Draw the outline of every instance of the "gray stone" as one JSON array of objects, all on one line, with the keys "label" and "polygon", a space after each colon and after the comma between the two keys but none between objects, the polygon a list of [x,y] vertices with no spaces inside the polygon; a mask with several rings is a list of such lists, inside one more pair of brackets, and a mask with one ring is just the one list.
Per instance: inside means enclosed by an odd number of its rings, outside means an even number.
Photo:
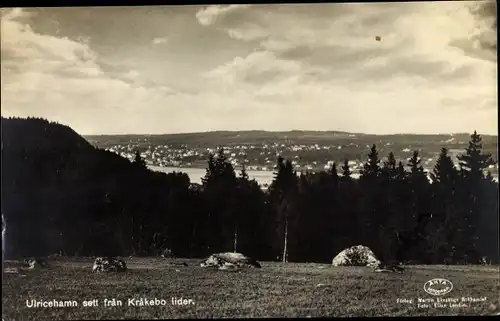
[{"label": "gray stone", "polygon": [[213,254],[200,263],[201,267],[221,267],[225,265],[229,266],[229,264],[233,265],[238,268],[250,267],[251,268],[261,268],[261,265],[254,259],[246,256],[240,253],[227,252],[225,253],[219,253]]},{"label": "gray stone", "polygon": [[100,257],[99,257],[95,259],[92,271],[95,272],[123,272],[127,270],[127,268],[126,264],[123,260],[111,257],[104,258]]},{"label": "gray stone", "polygon": [[332,260],[332,266],[365,266],[374,267],[379,266],[380,262],[375,256],[371,249],[365,246],[357,245],[358,246],[353,246],[343,250]]}]

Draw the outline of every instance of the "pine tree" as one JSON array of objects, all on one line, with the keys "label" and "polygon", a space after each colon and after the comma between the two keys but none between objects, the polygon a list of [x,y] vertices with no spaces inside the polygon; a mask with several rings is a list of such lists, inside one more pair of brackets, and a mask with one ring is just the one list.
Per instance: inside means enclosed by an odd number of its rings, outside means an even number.
[{"label": "pine tree", "polygon": [[380,160],[379,158],[377,149],[375,144],[373,144],[368,155],[368,159],[366,163],[364,164],[362,172],[361,178],[366,181],[372,181],[377,179],[380,173],[380,165],[379,167]]},{"label": "pine tree", "polygon": [[463,154],[458,156],[459,164],[462,176],[475,180],[484,178],[484,170],[488,168],[488,166],[496,164],[495,163],[492,158],[492,154],[482,154],[482,137],[474,131],[469,142],[469,146],[466,148],[466,152]]},{"label": "pine tree", "polygon": [[429,181],[426,174],[424,169],[421,164],[421,159],[420,159],[418,151],[414,151],[413,154],[408,163],[409,169],[410,167],[409,179],[412,195],[412,204],[414,211],[414,216],[420,213],[426,212],[426,214],[430,210],[428,206],[430,201],[430,195]]},{"label": "pine tree", "polygon": [[364,229],[363,232],[367,243],[372,244],[372,249],[377,256],[384,257],[387,252],[385,246],[385,226],[387,215],[387,185],[381,185],[381,169],[379,165],[380,162],[377,149],[375,144],[373,144],[368,155],[368,158],[363,167],[359,182],[362,195],[359,203],[360,211],[359,215],[361,216],[360,220]]},{"label": "pine tree", "polygon": [[401,191],[397,188],[399,187],[396,181],[397,173],[396,160],[394,154],[390,152],[387,159],[380,170],[380,184],[378,188],[379,192],[374,195],[376,195],[372,202],[377,208],[377,220],[379,224],[382,237],[380,238],[384,251],[384,260],[391,260],[394,258],[395,252],[394,248],[395,244],[394,232],[399,229],[401,214],[398,207],[400,205],[396,194]]},{"label": "pine tree", "polygon": [[146,168],[146,163],[142,157],[139,151],[137,151],[135,152],[134,163],[136,164],[143,168]]},{"label": "pine tree", "polygon": [[396,164],[396,160],[394,155],[391,151],[388,156],[388,160],[384,162],[384,165],[380,173],[384,175],[386,179],[390,180],[394,180],[396,176],[397,172]]},{"label": "pine tree", "polygon": [[433,182],[440,183],[450,188],[456,181],[458,177],[458,173],[456,168],[451,158],[448,154],[448,148],[442,148],[439,157],[435,166],[434,165],[433,171],[430,175]]},{"label": "pine tree", "polygon": [[237,198],[238,188],[236,175],[232,164],[228,161],[223,148],[219,148],[216,156],[209,155],[207,172],[205,176],[202,180],[204,186],[203,191],[203,198],[206,205],[207,213],[206,219],[207,225],[204,232],[207,238],[205,241],[206,245],[217,251],[227,251],[234,248],[236,242],[238,223],[239,223]]},{"label": "pine tree", "polygon": [[216,167],[214,155],[211,152],[208,157],[207,164],[206,172],[205,176],[201,179],[203,185],[207,185],[208,184],[214,180],[216,176]]},{"label": "pine tree", "polygon": [[[249,187],[249,177],[247,173],[244,165],[243,165],[240,173],[240,177],[238,179],[238,193],[237,195],[238,203],[243,203],[249,195],[247,191]],[[233,252],[237,252],[238,239],[239,235],[239,228],[240,222],[243,218],[240,212],[237,216],[235,222],[233,242]]]},{"label": "pine tree", "polygon": [[401,181],[405,181],[407,178],[408,174],[405,169],[403,163],[400,161],[396,170],[396,180]]},{"label": "pine tree", "polygon": [[413,154],[408,163],[408,165],[410,168],[411,179],[416,180],[423,179],[427,179],[426,176],[424,169],[421,164],[421,159],[419,156],[419,152],[415,150],[414,152],[413,150]]},{"label": "pine tree", "polygon": [[292,231],[292,220],[295,219],[296,205],[296,201],[298,190],[297,176],[290,161],[284,161],[283,157],[279,156],[277,160],[277,169],[272,183],[269,189],[270,200],[276,210],[278,230],[278,237],[282,239],[281,254],[281,258],[284,263],[288,261],[289,243],[290,232]]},{"label": "pine tree", "polygon": [[240,173],[240,178],[244,179],[245,180],[249,180],[249,177],[246,171],[245,165],[243,165]]},{"label": "pine tree", "polygon": [[407,176],[408,180],[407,188],[408,186],[407,194],[405,197],[403,211],[408,214],[406,217],[406,227],[409,228],[409,239],[412,242],[406,242],[409,249],[405,249],[405,252],[412,251],[411,255],[416,259],[420,259],[424,257],[424,249],[425,245],[422,238],[416,231],[417,228],[422,230],[427,227],[419,225],[423,216],[430,215],[431,208],[430,206],[432,194],[430,188],[430,184],[424,169],[421,164],[421,159],[419,156],[419,152],[415,150],[408,162],[408,165],[410,170]]},{"label": "pine tree", "polygon": [[328,171],[329,176],[331,177],[331,181],[332,185],[334,188],[338,188],[339,178],[338,174],[337,169],[336,163],[334,162]]},{"label": "pine tree", "polygon": [[346,182],[352,181],[352,176],[351,178],[352,173],[349,166],[348,161],[349,163],[348,159],[345,159],[343,164],[342,167],[342,172],[341,181]]},{"label": "pine tree", "polygon": [[391,170],[395,170],[396,168],[396,160],[393,152],[390,152],[388,156],[388,158],[386,162],[384,162],[385,167]]},{"label": "pine tree", "polygon": [[438,232],[444,235],[440,238],[442,244],[433,244],[432,249],[433,253],[427,254],[435,257],[438,262],[451,261],[456,261],[459,257],[463,257],[464,245],[464,238],[460,235],[462,229],[460,226],[463,222],[460,211],[456,207],[460,207],[458,203],[460,195],[457,195],[458,177],[458,172],[446,148],[442,148],[438,159],[431,174],[433,189],[433,221],[433,230],[428,232],[433,235]]},{"label": "pine tree", "polygon": [[467,239],[467,248],[464,253],[469,261],[476,263],[479,259],[477,248],[477,244],[480,237],[477,233],[477,228],[482,209],[487,202],[484,198],[482,187],[485,183],[484,171],[491,165],[495,163],[492,158],[491,154],[482,154],[482,137],[474,131],[464,154],[458,156],[460,168],[460,173],[463,180],[463,194],[461,208],[463,212],[463,231],[464,244]]}]

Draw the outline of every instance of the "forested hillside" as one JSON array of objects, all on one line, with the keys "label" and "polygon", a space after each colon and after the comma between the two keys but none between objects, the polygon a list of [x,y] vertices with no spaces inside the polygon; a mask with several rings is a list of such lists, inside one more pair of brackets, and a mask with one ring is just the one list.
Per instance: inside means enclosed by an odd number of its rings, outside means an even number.
[{"label": "forested hillside", "polygon": [[[179,173],[167,174],[148,171],[138,152],[133,163],[117,155],[94,147],[68,127],[41,119],[2,119],[2,210],[7,222],[7,258],[60,253],[67,255],[156,255],[167,247],[180,257],[198,257],[215,252],[236,250],[263,260],[275,260],[327,262],[346,246],[361,244],[369,246],[380,258],[427,263],[477,263],[483,255],[498,262],[498,186],[484,170],[492,163],[491,155],[482,153],[481,137],[475,133],[471,136],[469,146],[460,158],[461,168],[455,168],[446,148],[442,149],[430,184],[423,171],[417,151],[407,164],[397,163],[393,154],[379,155],[377,146],[373,145],[359,180],[351,179],[348,164],[336,164],[328,171],[297,176],[290,161],[278,156],[275,178],[268,191],[262,191],[256,182],[248,179],[245,170],[237,174],[222,150],[207,159],[207,173],[200,187],[190,184],[188,175]],[[380,159],[386,156],[388,161],[381,163]]]}]

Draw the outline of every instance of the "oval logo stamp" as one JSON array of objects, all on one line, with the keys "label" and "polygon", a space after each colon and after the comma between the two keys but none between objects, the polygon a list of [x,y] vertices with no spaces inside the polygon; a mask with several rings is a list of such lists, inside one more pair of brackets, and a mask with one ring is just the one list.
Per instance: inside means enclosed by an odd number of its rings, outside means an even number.
[{"label": "oval logo stamp", "polygon": [[439,296],[447,294],[451,292],[453,288],[453,286],[452,282],[446,279],[441,278],[437,278],[427,281],[424,285],[424,291],[427,293],[435,296]]}]

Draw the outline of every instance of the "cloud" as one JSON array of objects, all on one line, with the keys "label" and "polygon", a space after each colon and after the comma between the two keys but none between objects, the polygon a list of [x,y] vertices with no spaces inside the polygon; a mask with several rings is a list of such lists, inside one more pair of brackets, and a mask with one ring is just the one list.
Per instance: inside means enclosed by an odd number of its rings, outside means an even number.
[{"label": "cloud", "polygon": [[[203,25],[223,30],[233,39],[255,43],[255,50],[224,64],[207,73],[213,81],[223,85],[225,94],[243,89],[252,93],[256,99],[272,102],[293,114],[299,114],[308,105],[315,115],[331,111],[338,119],[340,108],[350,108],[348,123],[354,124],[353,116],[365,119],[364,128],[376,130],[368,121],[374,120],[381,109],[404,118],[409,110],[422,110],[437,117],[433,124],[427,118],[425,125],[408,124],[407,130],[440,132],[437,119],[455,120],[455,125],[448,125],[449,129],[464,125],[462,111],[479,111],[474,115],[465,116],[477,126],[496,131],[496,117],[488,106],[495,100],[496,56],[476,45],[474,38],[483,23],[471,11],[472,3],[401,3],[397,4],[382,4],[344,5],[336,12],[337,5],[321,4],[314,5],[254,6],[238,12],[224,11],[224,19],[214,20]],[[401,121],[397,118],[400,125],[386,125],[402,130]],[[376,34],[382,36],[382,42],[375,41]],[[325,16],[318,19],[321,11]],[[378,106],[372,110],[367,106]],[[485,113],[490,111],[491,119]],[[351,112],[359,109],[359,113]]]},{"label": "cloud", "polygon": [[205,74],[210,78],[216,78],[224,83],[229,84],[233,83],[246,82],[259,85],[265,82],[276,82],[292,74],[301,72],[301,67],[300,62],[285,60],[279,60],[273,53],[266,51],[255,51],[244,58],[238,57],[234,58],[231,62],[218,67]]},{"label": "cloud", "polygon": [[226,6],[216,5],[212,5],[200,10],[196,13],[196,17],[200,24],[207,26],[211,25],[218,21],[223,19],[231,13],[234,13],[249,7],[249,5],[236,5],[231,5]]},{"label": "cloud", "polygon": [[[470,4],[458,3],[435,3],[373,4],[361,6],[343,6],[342,15],[334,14],[327,20],[313,19],[315,12],[325,11],[337,5],[322,4],[299,7],[291,5],[282,7],[293,7],[311,15],[301,20],[289,18],[285,19],[287,10],[269,10],[264,14],[264,7],[253,7],[238,14],[238,25],[230,17],[232,13],[229,9],[225,13],[225,19],[231,21],[230,26],[225,26],[225,21],[218,21],[217,27],[226,31],[230,37],[244,41],[261,40],[259,44],[260,49],[273,53],[278,59],[297,61],[313,66],[338,70],[349,70],[351,75],[362,74],[366,69],[367,63],[374,71],[374,77],[379,65],[379,75],[389,77],[391,73],[405,73],[411,76],[425,77],[432,74],[436,77],[475,62],[477,58],[484,60],[496,61],[496,56],[478,48],[474,36],[481,22],[471,13]],[[375,42],[374,35],[382,35],[382,42]],[[353,81],[360,81],[359,77],[353,77]]]},{"label": "cloud", "polygon": [[[76,130],[87,132],[93,132],[93,123],[101,128],[102,124],[96,117],[106,117],[135,119],[129,116],[139,113],[149,103],[159,104],[165,96],[173,94],[167,86],[146,87],[139,81],[140,75],[137,71],[117,68],[112,65],[100,64],[99,54],[90,48],[88,38],[72,39],[65,37],[60,38],[35,32],[28,24],[22,22],[22,18],[30,16],[20,8],[7,12],[2,11],[1,30],[2,65],[2,87],[1,98],[3,115],[34,116],[45,117],[73,125]],[[128,121],[128,127],[132,124]]]},{"label": "cloud", "polygon": [[168,38],[157,37],[152,40],[152,43],[155,45],[163,44],[168,42]]},{"label": "cloud", "polygon": [[[428,133],[478,130],[483,133],[497,133],[496,56],[482,39],[492,32],[490,24],[496,17],[484,3],[466,2],[409,3],[264,5],[195,6],[155,8],[154,14],[142,9],[74,8],[70,19],[67,11],[51,9],[38,10],[35,16],[24,10],[1,10],[2,115],[47,117],[67,124],[82,133],[157,133],[213,130],[256,129],[285,130],[294,129],[339,130],[374,133],[415,132]],[[122,27],[132,24],[142,26],[133,32]],[[168,38],[168,49],[160,43]],[[381,36],[383,41],[375,41],[375,36]]]}]

